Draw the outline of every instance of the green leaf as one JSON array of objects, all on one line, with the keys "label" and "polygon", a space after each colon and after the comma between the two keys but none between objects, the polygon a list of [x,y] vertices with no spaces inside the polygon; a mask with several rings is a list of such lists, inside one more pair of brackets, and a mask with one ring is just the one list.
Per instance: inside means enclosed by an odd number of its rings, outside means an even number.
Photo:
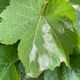
[{"label": "green leaf", "polygon": [[0,44],[0,80],[20,80],[18,78],[18,74],[15,66],[14,63],[16,61],[17,57],[17,52],[15,44],[14,46],[7,46]]},{"label": "green leaf", "polygon": [[6,7],[7,6],[8,6],[10,1],[11,0],[0,0],[0,14]]},{"label": "green leaf", "polygon": [[49,70],[45,71],[44,76],[44,80],[80,80],[80,63],[79,65],[80,61],[80,55],[72,55],[71,58],[71,62],[70,60],[72,69],[68,68],[63,64],[59,67],[58,67],[53,71]]},{"label": "green leaf", "polygon": [[[1,43],[8,45],[9,44],[13,44],[19,40],[20,40],[20,42],[18,46],[18,54],[19,58],[22,62],[25,68],[27,75],[29,75],[32,77],[36,77],[42,72],[47,69],[55,70],[54,69],[55,67],[60,65],[61,62],[65,62],[68,67],[69,65],[69,61],[68,57],[72,52],[73,47],[76,43],[76,34],[73,25],[75,24],[74,22],[74,18],[73,9],[69,3],[68,1],[62,0],[25,0],[11,0],[10,4],[1,15],[2,21],[0,24],[0,39]],[[69,43],[69,47],[68,45]]]},{"label": "green leaf", "polygon": [[80,36],[80,11],[77,10],[75,11],[76,15],[76,20],[77,26],[77,30]]},{"label": "green leaf", "polygon": [[77,29],[78,37],[78,46],[80,49],[80,11],[79,10],[75,10],[76,22]]}]

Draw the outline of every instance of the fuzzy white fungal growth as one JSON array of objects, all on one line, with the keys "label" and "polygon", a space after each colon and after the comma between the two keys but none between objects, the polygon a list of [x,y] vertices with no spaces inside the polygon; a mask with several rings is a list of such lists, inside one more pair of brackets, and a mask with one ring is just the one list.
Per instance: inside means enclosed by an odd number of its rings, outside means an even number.
[{"label": "fuzzy white fungal growth", "polygon": [[53,38],[51,34],[49,33],[47,33],[43,35],[43,40],[44,38],[45,42],[49,42],[53,41]]},{"label": "fuzzy white fungal growth", "polygon": [[36,57],[37,48],[35,44],[33,44],[33,46],[32,50],[30,54],[30,62],[34,61]]},{"label": "fuzzy white fungal growth", "polygon": [[43,57],[39,57],[38,61],[40,66],[39,70],[42,71],[48,68],[49,63],[50,61],[49,62],[49,57],[46,55],[41,56]]},{"label": "fuzzy white fungal growth", "polygon": [[67,27],[66,25],[67,29],[68,29],[72,31],[73,32],[74,31],[73,27],[71,23],[68,23]]},{"label": "fuzzy white fungal growth", "polygon": [[52,34],[51,33],[50,26],[47,24],[44,25],[42,30],[44,34],[43,37],[45,43],[44,43],[43,47],[47,49],[48,51],[53,52],[53,51],[55,48],[55,46]]},{"label": "fuzzy white fungal growth", "polygon": [[47,23],[43,25],[42,29],[43,33],[48,33],[50,31],[50,27]]},{"label": "fuzzy white fungal growth", "polygon": [[59,27],[58,30],[59,33],[62,34],[65,32],[64,29],[65,28]]},{"label": "fuzzy white fungal growth", "polygon": [[55,50],[55,45],[51,42],[52,43],[48,43],[46,42],[44,46],[48,51],[53,52],[54,48]]}]

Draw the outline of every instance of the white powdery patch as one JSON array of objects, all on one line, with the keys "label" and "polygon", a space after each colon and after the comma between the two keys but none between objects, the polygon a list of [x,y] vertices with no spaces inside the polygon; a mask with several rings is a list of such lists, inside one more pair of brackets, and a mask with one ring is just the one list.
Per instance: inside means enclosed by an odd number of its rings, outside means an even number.
[{"label": "white powdery patch", "polygon": [[68,29],[72,31],[73,32],[74,31],[73,27],[71,23],[68,23],[67,27],[66,25],[67,29]]},{"label": "white powdery patch", "polygon": [[50,27],[47,23],[43,25],[42,29],[43,33],[48,33],[50,31]]},{"label": "white powdery patch", "polygon": [[45,44],[44,42],[43,47],[47,49],[48,51],[53,52],[54,49],[56,49],[55,46],[53,39],[53,37],[51,33],[50,32],[50,27],[47,23],[41,27],[44,29],[42,29],[43,33],[43,37]]},{"label": "white powdery patch", "polygon": [[64,34],[65,30],[64,32],[64,28],[60,27],[59,26],[58,31],[60,34]]},{"label": "white powdery patch", "polygon": [[37,48],[35,44],[33,44],[33,47],[29,57],[30,57],[30,62],[34,61],[36,57]]},{"label": "white powdery patch", "polygon": [[54,44],[52,42],[48,43],[50,42],[45,42],[45,43],[44,47],[49,51],[53,52],[54,49],[56,49]]},{"label": "white powdery patch", "polygon": [[42,71],[47,69],[50,61],[48,56],[46,55],[41,56],[43,57],[39,57],[38,62],[39,62],[39,66],[40,66],[39,70]]},{"label": "white powdery patch", "polygon": [[53,38],[51,34],[49,33],[47,33],[43,35],[43,40],[44,38],[45,42],[49,42],[53,41]]}]

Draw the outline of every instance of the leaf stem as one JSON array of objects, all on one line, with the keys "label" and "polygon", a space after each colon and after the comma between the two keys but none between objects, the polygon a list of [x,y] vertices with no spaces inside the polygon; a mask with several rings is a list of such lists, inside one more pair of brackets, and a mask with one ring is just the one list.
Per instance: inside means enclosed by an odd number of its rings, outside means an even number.
[{"label": "leaf stem", "polygon": [[42,9],[41,13],[42,17],[46,9],[48,2],[47,0],[46,0],[44,4]]}]

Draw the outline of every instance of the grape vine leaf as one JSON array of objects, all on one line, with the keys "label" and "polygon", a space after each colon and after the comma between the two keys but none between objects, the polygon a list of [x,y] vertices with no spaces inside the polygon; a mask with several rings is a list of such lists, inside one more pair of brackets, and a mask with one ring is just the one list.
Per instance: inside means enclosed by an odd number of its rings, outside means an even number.
[{"label": "grape vine leaf", "polygon": [[69,69],[69,68],[64,65],[66,64],[62,64],[59,68],[58,66],[54,71],[49,70],[45,71],[44,76],[44,80],[80,80],[80,63],[79,65],[80,61],[80,55],[72,55],[71,58],[71,62],[70,60],[72,69]]},{"label": "grape vine leaf", "polygon": [[11,0],[10,4],[4,11],[1,15],[0,15],[2,19],[0,25],[0,42],[7,45],[11,44],[11,45],[20,40],[20,42],[18,46],[18,54],[19,58],[22,62],[25,68],[27,75],[29,75],[32,77],[36,77],[44,70],[48,69],[54,70],[55,67],[60,65],[61,62],[65,62],[68,67],[69,65],[69,59],[68,59],[69,54],[71,54],[73,47],[76,43],[76,35],[75,30],[73,26],[75,22],[74,21],[74,15],[72,6],[70,5],[68,1],[64,0]]},{"label": "grape vine leaf", "polygon": [[76,22],[77,30],[80,36],[80,11],[77,10],[75,11],[76,15]]},{"label": "grape vine leaf", "polygon": [[8,6],[10,1],[11,0],[0,0],[0,14],[6,7],[7,6]]},{"label": "grape vine leaf", "polygon": [[16,45],[12,46],[7,46],[0,44],[0,80],[19,80],[19,78],[16,68],[14,64],[15,60],[19,57],[17,57],[17,52]]},{"label": "grape vine leaf", "polygon": [[75,10],[76,22],[77,29],[78,37],[78,46],[80,49],[80,11],[79,10]]}]

